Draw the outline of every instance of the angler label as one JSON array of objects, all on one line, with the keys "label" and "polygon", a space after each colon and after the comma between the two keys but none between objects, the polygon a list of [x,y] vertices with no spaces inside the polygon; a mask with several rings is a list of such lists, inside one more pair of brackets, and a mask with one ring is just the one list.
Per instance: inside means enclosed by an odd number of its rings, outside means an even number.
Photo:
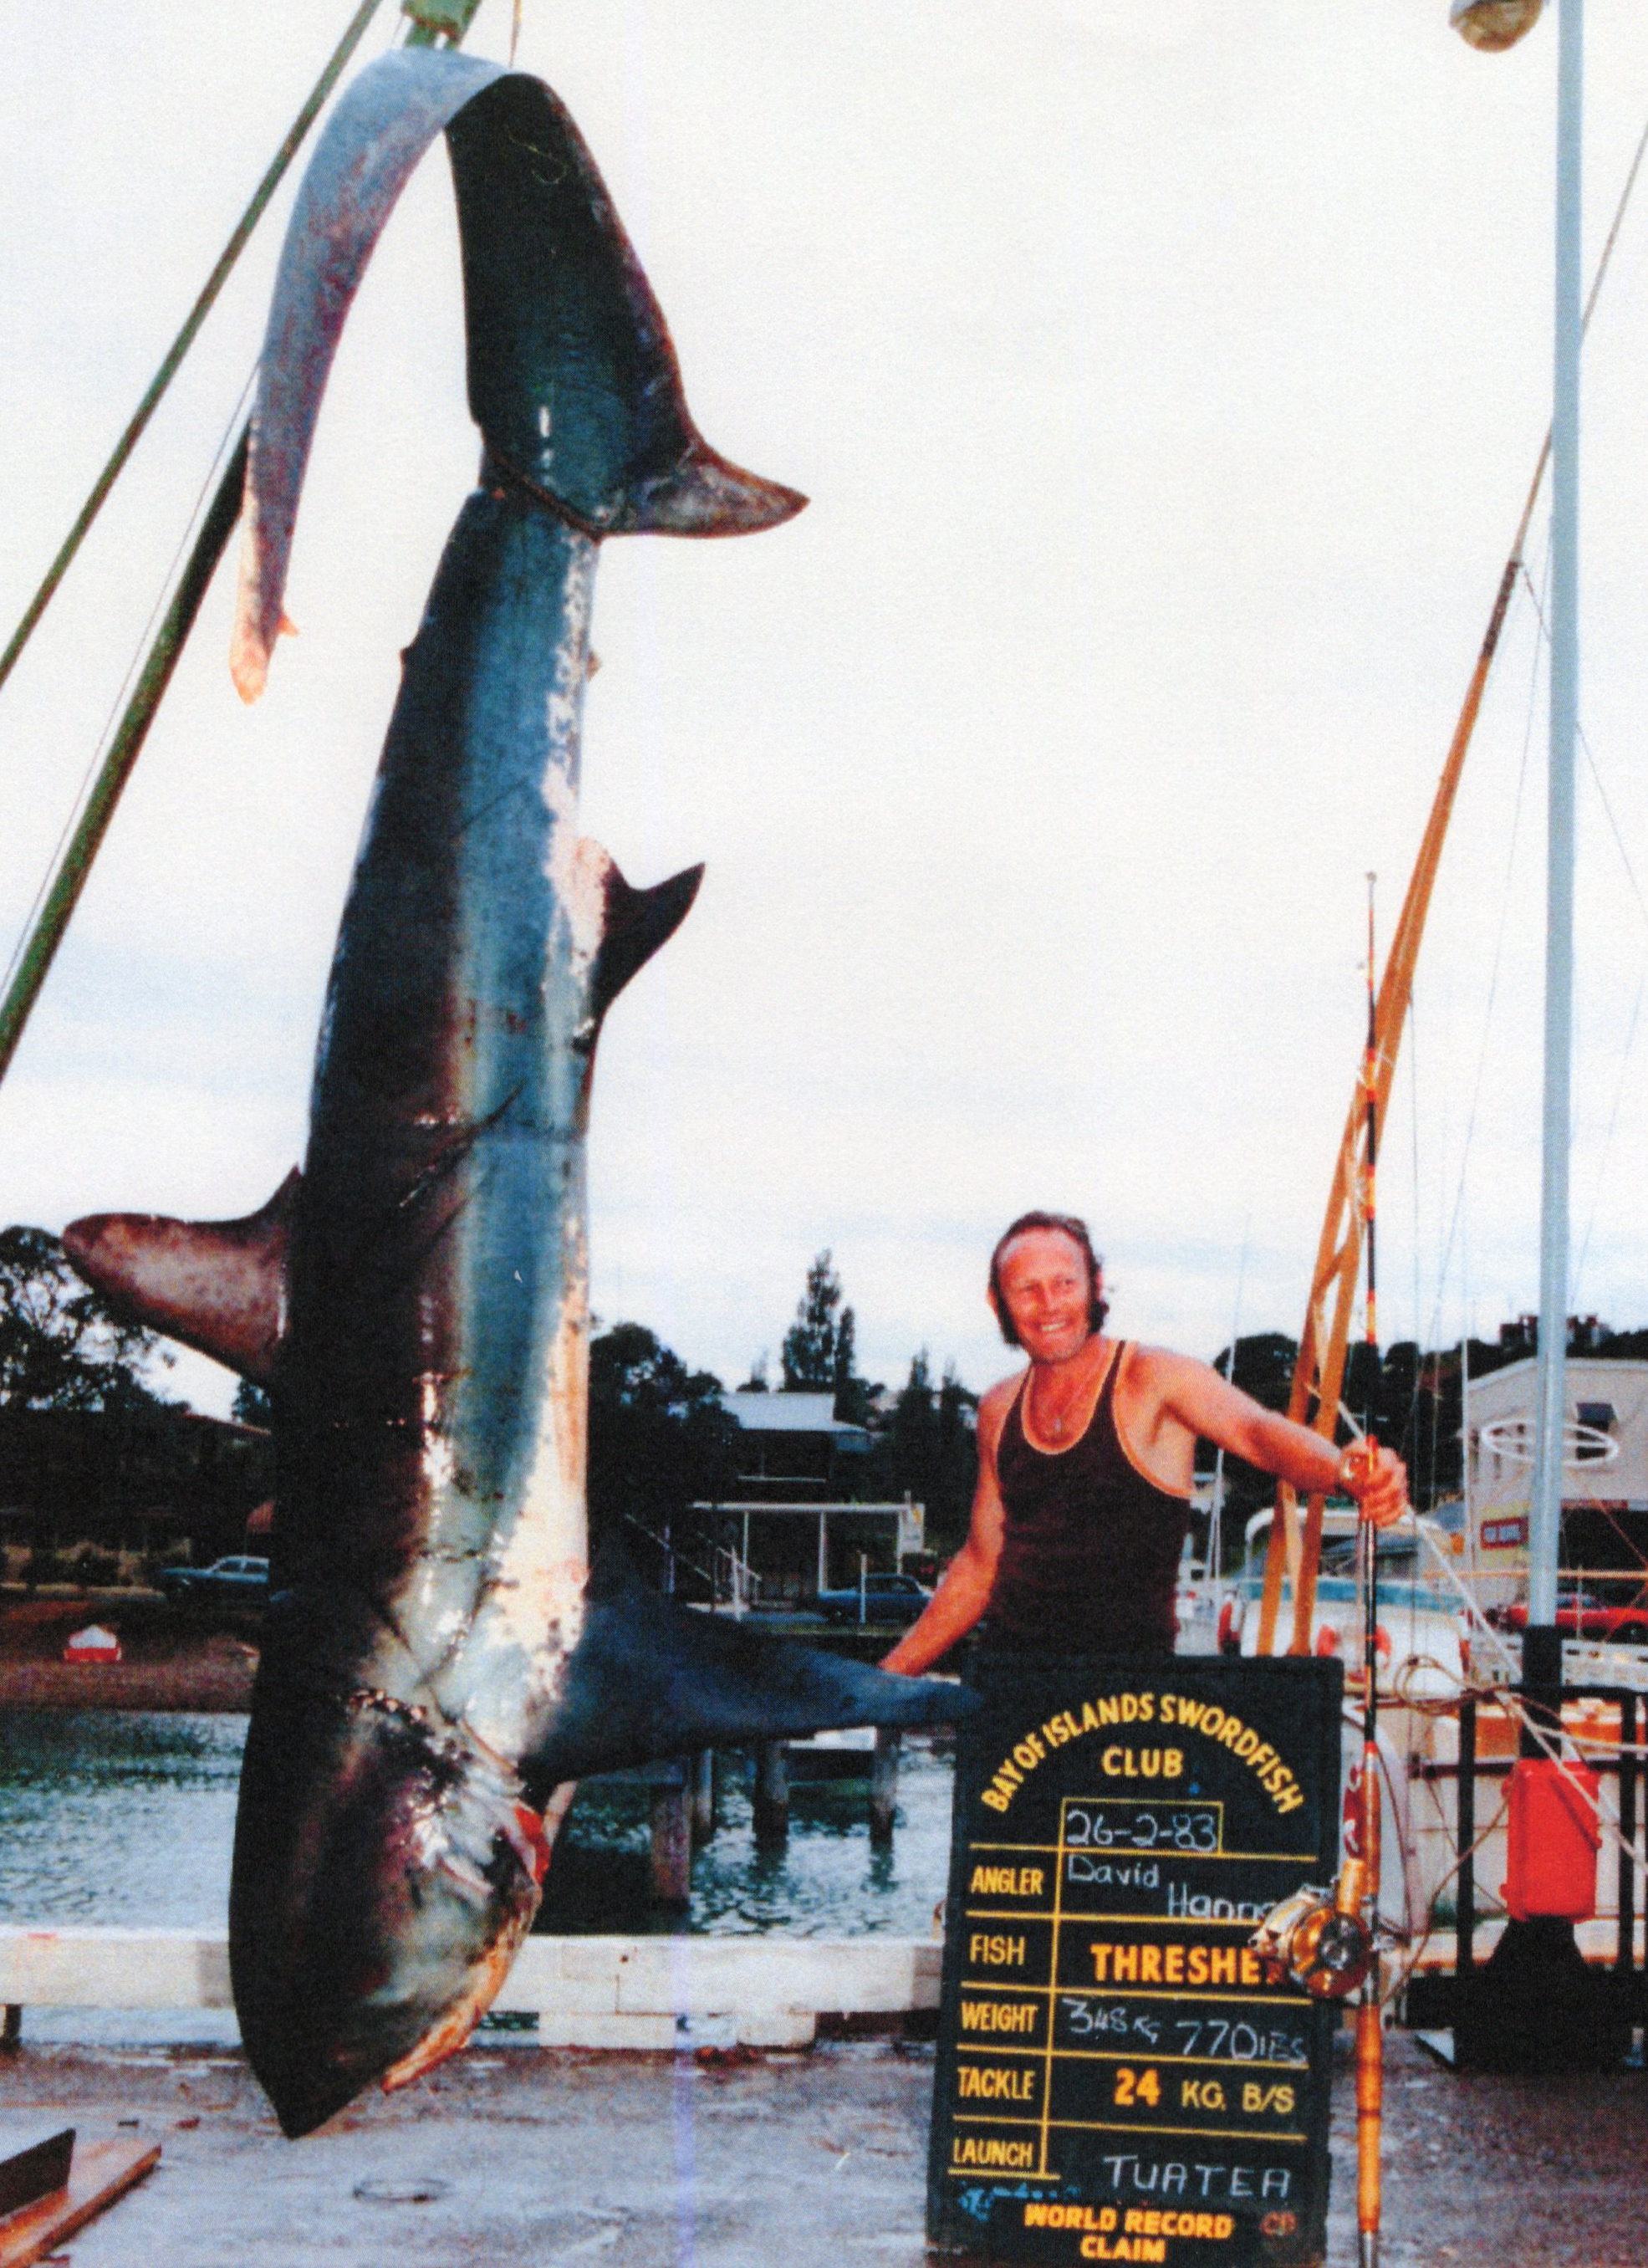
[{"label": "angler label", "polygon": [[1335,2011],[1267,1983],[1248,1940],[1266,1912],[1305,1882],[1329,1883],[1338,1863],[1340,1665],[1335,1660],[1180,1659],[1145,1665],[1080,1658],[1013,1663],[981,1655],[969,1675],[986,1706],[960,1727],[929,2189],[929,2238],[935,2247],[1009,2263],[1157,2262],[1169,2268],[1306,2268],[1325,2257],[1330,2042]]}]

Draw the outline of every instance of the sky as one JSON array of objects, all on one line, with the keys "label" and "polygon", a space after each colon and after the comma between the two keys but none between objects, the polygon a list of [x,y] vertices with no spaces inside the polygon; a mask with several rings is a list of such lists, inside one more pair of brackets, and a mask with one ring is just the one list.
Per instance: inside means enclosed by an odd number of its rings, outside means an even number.
[{"label": "sky", "polygon": [[[593,1305],[604,1322],[636,1318],[732,1386],[781,1341],[813,1253],[832,1249],[871,1377],[898,1381],[920,1345],[977,1389],[1009,1366],[982,1294],[995,1235],[1029,1205],[1081,1211],[1106,1256],[1115,1329],[1212,1357],[1233,1329],[1298,1331],[1362,1034],[1366,872],[1388,937],[1549,413],[1555,24],[1502,57],[1474,54],[1447,29],[1446,1],[954,0],[944,10],[745,0],[525,0],[519,63],[551,82],[582,126],[671,323],[696,422],[723,453],[813,498],[787,527],[733,543],[613,540],[600,563],[583,821],[640,884],[707,862],[692,917],[612,1013],[600,1049],[592,1138]],[[48,1225],[111,1207],[223,1218],[258,1206],[302,1153],[313,1041],[334,937],[403,647],[474,469],[450,183],[438,146],[407,190],[353,313],[322,411],[269,690],[245,710],[226,671],[232,572],[223,568],[0,1097],[0,1218]],[[14,622],[349,12],[344,0],[291,0],[273,14],[193,0],[85,0],[70,12],[0,2],[8,69],[0,85],[0,631]],[[1545,687],[1534,599],[1513,608],[1445,856],[1381,1161],[1380,1317],[1387,1338],[1448,1339],[1537,1304]],[[1628,217],[1585,357],[1573,1304],[1622,1326],[1648,1322],[1648,791],[1641,663],[1648,578],[1648,193]],[[0,695],[0,936],[11,949],[255,361],[289,180],[22,665]],[[1648,114],[1648,35],[1632,0],[1591,0],[1585,177],[1589,265]],[[172,1388],[221,1412],[233,1381],[190,1357]],[[508,54],[510,0],[484,0],[468,49]],[[1542,504],[1527,556],[1536,590],[1546,549]],[[360,61],[395,35],[387,0]]]}]

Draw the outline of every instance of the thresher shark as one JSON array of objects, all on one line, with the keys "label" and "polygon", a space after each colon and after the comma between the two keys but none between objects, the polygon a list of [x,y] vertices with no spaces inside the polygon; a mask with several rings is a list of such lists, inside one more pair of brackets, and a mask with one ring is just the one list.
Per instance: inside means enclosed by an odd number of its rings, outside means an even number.
[{"label": "thresher shark", "polygon": [[448,140],[460,223],[470,405],[485,442],[480,484],[462,507],[405,664],[335,951],[318,1049],[306,1161],[258,1215],[220,1224],[109,1214],[75,1223],[64,1241],[77,1267],[121,1307],[271,1388],[278,1469],[270,1602],[241,1780],[230,1910],[233,1991],[248,2054],[289,2135],[309,2132],[372,2082],[402,2085],[460,2047],[497,1992],[536,1909],[567,1783],[647,1758],[851,1723],[916,1724],[957,1712],[954,1688],[884,1674],[677,1609],[639,1582],[615,1537],[588,1535],[585,1491],[588,1279],[585,1146],[592,1056],[609,1005],[688,912],[702,869],[638,891],[576,826],[581,718],[599,545],[613,534],[744,534],[787,520],[805,498],[726,463],[692,425],[666,327],[577,127],[541,81],[452,53],[400,51],[364,72],[337,110],[303,185],[280,264],[254,413],[234,676],[248,699],[261,690],[276,634],[297,503],[322,389],[349,304],[401,186],[438,132]]}]

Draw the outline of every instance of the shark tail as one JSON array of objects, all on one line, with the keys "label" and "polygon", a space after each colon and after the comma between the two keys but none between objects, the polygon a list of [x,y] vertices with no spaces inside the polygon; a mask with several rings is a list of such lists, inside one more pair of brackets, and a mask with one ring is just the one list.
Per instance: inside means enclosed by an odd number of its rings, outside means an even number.
[{"label": "shark tail", "polygon": [[302,1176],[295,1168],[263,1207],[249,1216],[230,1221],[194,1223],[143,1213],[85,1216],[63,1232],[63,1249],[75,1269],[122,1314],[189,1345],[261,1385],[271,1382],[285,1328],[287,1249],[292,1218],[300,1196]]},{"label": "shark tail", "polygon": [[261,693],[276,637],[287,624],[282,606],[298,503],[319,409],[342,327],[378,239],[409,175],[438,133],[447,132],[458,199],[467,324],[469,403],[494,460],[589,535],[651,532],[696,536],[751,533],[790,519],[807,500],[797,491],[743,471],[710,449],[692,424],[667,328],[587,148],[566,109],[541,81],[451,51],[396,50],[362,72],[336,107],[304,179],[283,250],[261,358],[246,492],[246,530],[230,667],[244,700]]},{"label": "shark tail", "polygon": [[788,1638],[752,1633],[736,1624],[678,1607],[642,1583],[620,1541],[609,1537],[597,1555],[589,1580],[583,1634],[568,1666],[568,1683],[551,1736],[523,1765],[530,1786],[541,1794],[566,1780],[651,1759],[852,1726],[914,1727],[958,1719],[977,1705],[964,1688],[945,1680],[894,1675]]}]

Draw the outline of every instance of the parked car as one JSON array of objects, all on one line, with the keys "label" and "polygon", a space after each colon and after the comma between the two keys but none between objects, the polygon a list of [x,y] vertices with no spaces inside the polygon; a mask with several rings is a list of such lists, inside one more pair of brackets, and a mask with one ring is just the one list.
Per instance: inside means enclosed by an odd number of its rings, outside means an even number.
[{"label": "parked car", "polygon": [[[1565,1586],[1558,1588],[1556,1618],[1556,1627],[1567,1635],[1624,1644],[1648,1644],[1648,1604],[1640,1596],[1630,1603],[1608,1602],[1589,1592]],[[1528,1615],[1526,1600],[1509,1604],[1495,1617],[1504,1628],[1519,1632],[1526,1629]]]},{"label": "parked car", "polygon": [[843,1624],[862,1619],[871,1623],[910,1624],[918,1619],[933,1594],[910,1574],[877,1573],[864,1577],[862,1599],[859,1586],[819,1592],[815,1602],[816,1611],[832,1623]]},{"label": "parked car", "polygon": [[268,1601],[269,1563],[267,1557],[243,1555],[224,1557],[203,1569],[176,1566],[161,1569],[157,1580],[169,1602],[261,1607]]}]

